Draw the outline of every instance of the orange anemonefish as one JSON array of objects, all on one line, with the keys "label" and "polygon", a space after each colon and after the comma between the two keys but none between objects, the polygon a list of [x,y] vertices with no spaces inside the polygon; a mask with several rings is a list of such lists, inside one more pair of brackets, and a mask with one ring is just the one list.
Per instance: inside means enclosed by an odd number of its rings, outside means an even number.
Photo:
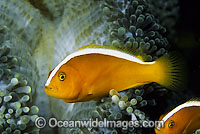
[{"label": "orange anemonefish", "polygon": [[200,129],[200,101],[189,101],[185,103],[178,106],[167,114],[161,116],[159,120],[162,122],[155,128],[155,133],[158,134],[192,134],[198,129]]},{"label": "orange anemonefish", "polygon": [[130,88],[142,85],[153,82],[156,82],[164,86],[172,88],[176,86],[180,82],[179,80],[181,75],[180,66],[180,62],[177,61],[175,57],[171,56],[164,56],[152,62],[145,62],[136,57],[132,55],[116,49],[117,48],[112,47],[97,45],[87,45],[81,48],[77,51],[69,55],[60,63],[55,67],[50,74],[48,79],[45,85],[45,92],[50,96],[61,99],[66,102],[81,102],[86,101],[95,100],[104,96],[108,94],[110,89],[114,89],[118,91],[122,91]]}]

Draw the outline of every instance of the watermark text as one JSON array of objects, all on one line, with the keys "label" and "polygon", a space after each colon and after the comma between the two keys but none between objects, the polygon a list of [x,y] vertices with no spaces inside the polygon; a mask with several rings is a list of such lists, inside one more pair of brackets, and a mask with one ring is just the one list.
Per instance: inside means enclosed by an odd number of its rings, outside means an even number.
[{"label": "watermark text", "polygon": [[136,120],[134,121],[130,121],[112,120],[108,120],[105,118],[102,120],[97,119],[99,118],[94,119],[84,120],[58,120],[55,118],[51,118],[47,121],[44,117],[38,117],[35,121],[35,123],[36,127],[40,128],[44,128],[47,125],[52,128],[58,127],[59,128],[83,128],[81,127],[92,128],[98,127],[105,128],[118,128],[127,129],[132,127],[139,128],[137,127],[150,128],[154,128],[159,124],[162,126],[164,126],[164,122],[160,121],[151,121],[147,120],[141,121]]}]

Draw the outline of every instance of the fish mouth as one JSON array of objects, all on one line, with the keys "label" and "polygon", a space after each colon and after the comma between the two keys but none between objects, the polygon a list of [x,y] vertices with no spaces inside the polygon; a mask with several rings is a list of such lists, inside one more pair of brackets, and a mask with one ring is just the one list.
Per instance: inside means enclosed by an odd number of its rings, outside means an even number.
[{"label": "fish mouth", "polygon": [[53,88],[48,86],[45,86],[45,89],[48,90],[53,90]]},{"label": "fish mouth", "polygon": [[46,94],[49,94],[49,92],[53,92],[54,91],[52,87],[47,86],[46,85],[44,90]]},{"label": "fish mouth", "polygon": [[59,92],[56,92],[59,90],[55,87],[49,86],[45,86],[45,89],[44,90],[47,95],[55,98],[62,99],[60,96]]}]

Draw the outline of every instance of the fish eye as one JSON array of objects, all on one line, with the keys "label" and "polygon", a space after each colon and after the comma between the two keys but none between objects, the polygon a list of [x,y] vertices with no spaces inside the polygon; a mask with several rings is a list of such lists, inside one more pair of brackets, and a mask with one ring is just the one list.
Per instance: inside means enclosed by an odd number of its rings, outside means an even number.
[{"label": "fish eye", "polygon": [[175,124],[176,123],[172,120],[171,120],[168,125],[169,128],[172,128]]},{"label": "fish eye", "polygon": [[66,77],[66,74],[64,72],[60,72],[58,76],[60,81],[64,81]]}]

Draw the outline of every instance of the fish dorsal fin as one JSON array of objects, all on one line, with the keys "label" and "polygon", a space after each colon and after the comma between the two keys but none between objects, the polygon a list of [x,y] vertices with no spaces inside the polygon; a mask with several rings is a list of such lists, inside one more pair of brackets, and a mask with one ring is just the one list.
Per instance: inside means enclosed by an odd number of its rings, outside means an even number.
[{"label": "fish dorsal fin", "polygon": [[144,62],[145,60],[144,59],[146,58],[143,58],[147,55],[143,53],[142,50],[143,49],[134,49],[130,47],[120,46],[121,47],[117,46],[115,47],[114,48],[119,51],[124,52],[137,58]]},{"label": "fish dorsal fin", "polygon": [[138,51],[132,49],[129,47],[124,47],[110,46],[105,46],[94,44],[89,44],[91,45],[86,45],[79,48],[78,50],[81,50],[87,48],[102,48],[115,50],[123,52],[131,55],[139,59],[144,62],[144,54],[142,55],[139,49]]},{"label": "fish dorsal fin", "polygon": [[193,98],[186,102],[196,101],[200,103],[200,98],[196,97],[197,98]]},{"label": "fish dorsal fin", "polygon": [[136,56],[136,57],[144,62],[145,61],[144,58],[140,55]]},{"label": "fish dorsal fin", "polygon": [[166,114],[162,114],[159,118],[159,120],[162,120],[164,116],[168,115],[167,114],[166,112]]},{"label": "fish dorsal fin", "polygon": [[105,46],[94,44],[88,44],[90,45],[86,45],[79,48],[78,50],[81,50],[87,48],[104,48],[107,49],[105,48],[110,49],[114,49],[114,47],[110,46]]}]

